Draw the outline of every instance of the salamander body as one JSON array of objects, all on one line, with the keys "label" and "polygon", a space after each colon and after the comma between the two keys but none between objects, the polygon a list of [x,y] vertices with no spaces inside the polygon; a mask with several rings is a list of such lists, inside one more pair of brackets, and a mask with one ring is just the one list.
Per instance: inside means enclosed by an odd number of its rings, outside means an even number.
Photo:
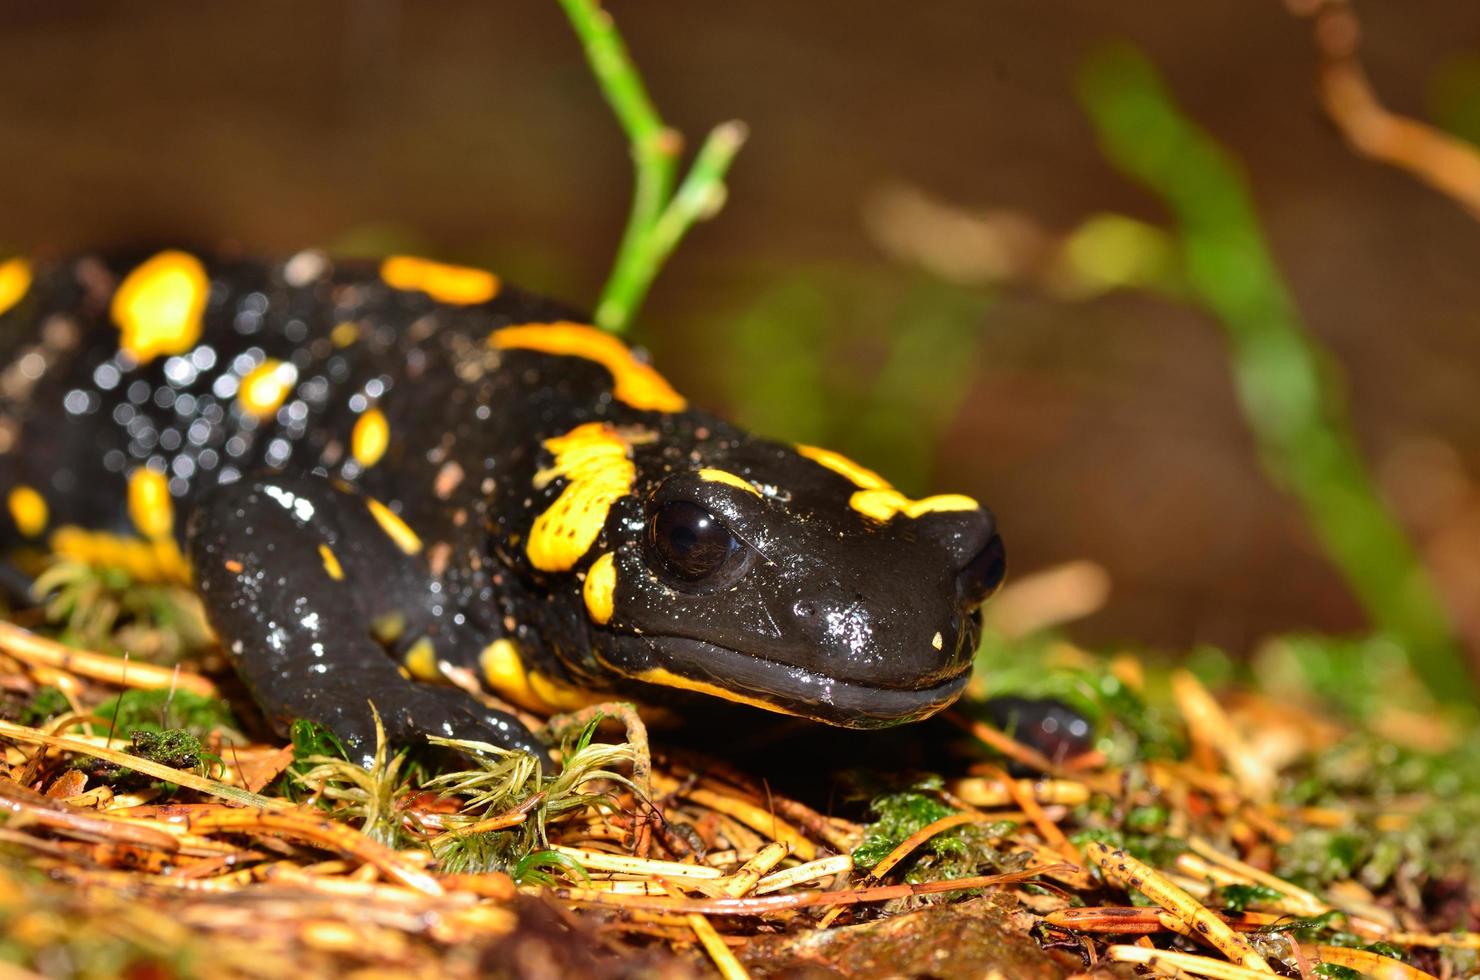
[{"label": "salamander body", "polygon": [[398,256],[377,264],[337,263],[314,251],[270,264],[170,250],[159,254],[0,264],[0,546],[11,556],[29,549],[124,566],[138,578],[189,579],[201,595],[210,623],[257,701],[279,729],[298,717],[328,725],[363,762],[374,749],[372,702],[394,741],[430,733],[543,751],[524,725],[476,696],[482,689],[527,710],[559,710],[614,696],[682,706],[715,697],[856,728],[921,719],[951,702],[964,687],[977,637],[977,609],[1003,579],[1003,549],[990,513],[960,494],[910,500],[877,475],[835,452],[763,440],[691,407],[641,356],[564,306],[505,285],[491,273]]}]

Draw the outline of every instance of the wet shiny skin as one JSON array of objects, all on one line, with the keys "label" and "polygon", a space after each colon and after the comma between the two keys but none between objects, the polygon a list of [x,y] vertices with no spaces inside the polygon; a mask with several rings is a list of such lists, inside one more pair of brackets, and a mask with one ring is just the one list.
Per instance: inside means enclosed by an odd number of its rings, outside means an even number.
[{"label": "wet shiny skin", "polygon": [[[851,727],[872,727],[922,718],[950,702],[964,685],[977,635],[976,609],[1002,579],[1001,547],[991,515],[959,495],[910,501],[852,461],[763,440],[686,405],[649,366],[557,304],[507,287],[489,275],[423,265],[337,265],[309,253],[275,265],[198,258],[209,285],[192,297],[190,256],[161,264],[177,278],[132,285],[129,331],[120,331],[115,291],[149,255],[38,266],[28,290],[0,320],[0,353],[11,367],[0,379],[0,495],[16,500],[1,529],[6,550],[38,545],[62,526],[173,536],[184,548],[213,625],[257,700],[277,725],[304,716],[332,727],[363,757],[372,747],[372,700],[394,738],[408,742],[427,732],[540,750],[513,716],[485,706],[459,687],[490,687],[524,704],[537,695],[553,709],[612,694],[659,704],[714,696]],[[30,491],[46,504],[42,531]]]}]

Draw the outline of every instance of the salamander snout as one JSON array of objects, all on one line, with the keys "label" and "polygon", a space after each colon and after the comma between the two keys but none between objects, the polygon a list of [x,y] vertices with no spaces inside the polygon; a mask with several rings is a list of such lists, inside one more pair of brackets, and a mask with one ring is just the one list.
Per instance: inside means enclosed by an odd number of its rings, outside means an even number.
[{"label": "salamander snout", "polygon": [[993,533],[985,546],[967,562],[957,575],[957,592],[963,607],[968,610],[975,609],[987,600],[1001,587],[1006,575],[1006,560],[1005,549],[1000,534]]},{"label": "salamander snout", "polygon": [[943,511],[925,515],[921,522],[921,532],[942,544],[956,565],[956,591],[959,604],[964,611],[971,612],[992,596],[1002,585],[1006,572],[1005,549],[992,513],[983,507]]}]

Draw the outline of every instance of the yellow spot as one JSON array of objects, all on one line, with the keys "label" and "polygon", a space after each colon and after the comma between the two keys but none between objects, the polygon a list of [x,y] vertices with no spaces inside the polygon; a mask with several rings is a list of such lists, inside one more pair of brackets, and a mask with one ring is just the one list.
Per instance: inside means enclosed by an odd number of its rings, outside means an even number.
[{"label": "yellow spot", "polygon": [[382,644],[388,646],[396,642],[402,634],[405,628],[405,615],[397,610],[373,618],[370,623],[371,635]]},{"label": "yellow spot", "polygon": [[402,551],[408,554],[416,554],[422,549],[422,542],[412,529],[401,518],[379,501],[373,498],[367,498],[366,502],[369,510],[382,529]]},{"label": "yellow spot", "polygon": [[651,367],[638,361],[627,346],[615,337],[592,326],[569,322],[556,322],[545,324],[529,324],[500,329],[490,334],[489,343],[497,349],[528,349],[559,356],[581,357],[598,363],[613,376],[613,396],[628,406],[643,410],[678,412],[686,408],[686,401]]},{"label": "yellow spot", "polygon": [[500,282],[497,276],[483,270],[434,262],[426,259],[408,256],[390,256],[381,263],[380,276],[386,284],[396,289],[410,291],[422,291],[439,302],[457,305],[469,305],[487,302],[496,296],[500,288]]},{"label": "yellow spot", "polygon": [[795,448],[799,454],[848,479],[861,489],[851,495],[849,504],[852,509],[874,520],[886,522],[901,513],[911,518],[917,518],[932,512],[976,510],[980,505],[973,498],[958,494],[937,495],[915,500],[907,497],[895,489],[879,475],[838,453],[810,446],[799,445]]},{"label": "yellow spot", "polygon": [[318,547],[318,551],[327,574],[336,581],[342,581],[344,577],[343,569],[337,557],[327,544],[321,543]]},{"label": "yellow spot", "polygon": [[976,510],[979,505],[975,499],[959,494],[936,495],[917,500],[913,500],[892,489],[877,490],[862,490],[854,493],[850,499],[850,506],[856,511],[874,520],[885,522],[902,513],[911,518],[918,518],[927,513],[949,511],[965,511]]},{"label": "yellow spot", "polygon": [[586,423],[564,435],[546,440],[543,447],[555,456],[553,465],[535,475],[534,486],[540,490],[559,477],[569,481],[555,501],[533,521],[525,551],[535,569],[552,572],[570,570],[595,542],[605,524],[613,502],[630,492],[637,471],[630,459],[630,445],[617,430],[603,423]]},{"label": "yellow spot", "polygon": [[519,707],[538,713],[571,711],[607,700],[603,694],[582,690],[534,671],[526,669],[517,645],[509,638],[500,638],[489,644],[480,654],[480,664],[486,685],[502,698]]},{"label": "yellow spot", "polygon": [[90,531],[70,525],[57,528],[50,537],[48,546],[56,556],[98,568],[124,571],[133,581],[141,583],[190,584],[191,576],[189,565],[172,537],[159,538],[151,541],[104,532]]},{"label": "yellow spot", "polygon": [[359,339],[360,333],[358,325],[352,322],[339,322],[330,332],[330,340],[337,347],[342,348],[349,347]]},{"label": "yellow spot", "polygon": [[442,679],[433,642],[428,637],[422,637],[413,643],[403,658],[403,665],[415,680],[434,682]]},{"label": "yellow spot", "polygon": [[603,625],[609,622],[614,612],[615,591],[617,582],[614,553],[608,552],[598,557],[589,569],[583,588],[583,595],[588,614],[593,621]]},{"label": "yellow spot", "polygon": [[243,377],[236,400],[244,412],[260,419],[268,419],[275,415],[292,390],[298,375],[296,367],[291,364],[268,358]]},{"label": "yellow spot", "polygon": [[663,668],[652,668],[633,675],[637,680],[656,685],[693,691],[783,714],[796,715],[797,713],[758,698],[738,693],[709,682],[681,676]]},{"label": "yellow spot", "polygon": [[354,425],[351,436],[351,450],[354,457],[361,466],[368,468],[374,466],[383,456],[388,446],[390,433],[389,424],[383,412],[378,408],[371,408],[363,413]]},{"label": "yellow spot", "polygon": [[194,256],[178,251],[164,251],[133,269],[116,291],[111,304],[111,315],[121,332],[120,347],[142,365],[162,354],[178,354],[191,348],[200,337],[209,284],[204,266]]},{"label": "yellow spot", "polygon": [[36,537],[45,530],[49,517],[49,511],[45,500],[38,491],[28,485],[19,485],[11,490],[7,499],[8,508],[15,525],[22,535],[28,537]]},{"label": "yellow spot", "polygon": [[32,281],[32,272],[30,262],[21,258],[12,258],[0,264],[0,314],[7,312],[23,298],[28,290]]},{"label": "yellow spot", "polygon": [[888,489],[891,485],[877,474],[841,454],[814,446],[798,445],[795,450],[801,455],[836,473],[840,474],[862,489]]},{"label": "yellow spot", "polygon": [[142,467],[133,471],[128,480],[127,493],[128,512],[135,527],[145,538],[156,539],[168,536],[173,529],[174,511],[166,477],[160,472]]},{"label": "yellow spot", "polygon": [[938,651],[943,649],[943,636],[941,632],[937,630],[932,639],[932,647]]},{"label": "yellow spot", "polygon": [[733,486],[758,496],[762,496],[761,492],[748,481],[737,475],[724,470],[712,468],[704,468],[699,471],[700,478],[706,481],[722,483]]}]

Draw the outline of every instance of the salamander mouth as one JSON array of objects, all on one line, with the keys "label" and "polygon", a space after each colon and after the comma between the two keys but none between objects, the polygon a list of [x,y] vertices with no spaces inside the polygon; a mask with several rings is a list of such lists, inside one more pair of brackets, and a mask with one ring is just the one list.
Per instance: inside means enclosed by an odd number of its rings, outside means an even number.
[{"label": "salamander mouth", "polygon": [[970,666],[936,684],[918,688],[885,687],[858,681],[840,679],[696,639],[672,636],[649,636],[641,639],[641,657],[645,667],[624,673],[646,683],[693,691],[842,727],[861,729],[880,728],[915,721],[932,715],[954,701],[966,686],[970,673]]}]

